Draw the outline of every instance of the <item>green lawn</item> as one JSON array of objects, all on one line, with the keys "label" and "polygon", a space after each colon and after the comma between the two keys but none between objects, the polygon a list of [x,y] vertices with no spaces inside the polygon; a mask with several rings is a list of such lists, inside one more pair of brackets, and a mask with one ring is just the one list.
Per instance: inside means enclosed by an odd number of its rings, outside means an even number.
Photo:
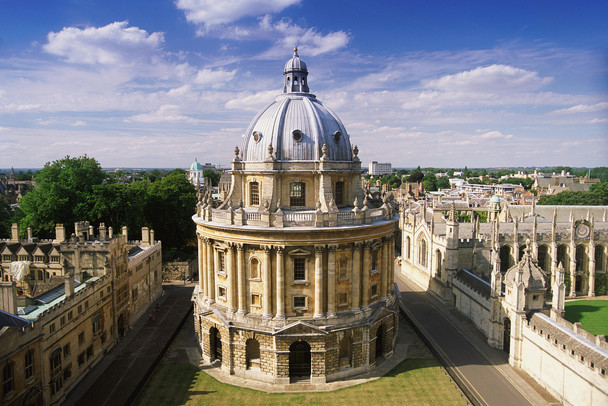
[{"label": "green lawn", "polygon": [[139,406],[156,405],[293,405],[297,404],[314,405],[330,404],[335,405],[409,404],[416,405],[467,405],[467,401],[451,379],[434,359],[410,359],[403,362],[385,376],[375,381],[331,392],[315,393],[283,393],[271,394],[221,383],[188,363],[161,363],[149,381],[138,401]]},{"label": "green lawn", "polygon": [[565,317],[568,321],[573,323],[577,322],[581,322],[583,329],[595,335],[602,334],[608,336],[608,300],[578,300],[576,301],[567,301],[565,304]]}]

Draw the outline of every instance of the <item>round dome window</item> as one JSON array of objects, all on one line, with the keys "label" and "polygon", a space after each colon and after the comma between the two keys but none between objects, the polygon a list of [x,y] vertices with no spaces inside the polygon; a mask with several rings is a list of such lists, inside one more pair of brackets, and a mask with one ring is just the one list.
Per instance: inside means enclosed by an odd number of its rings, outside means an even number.
[{"label": "round dome window", "polygon": [[342,135],[340,131],[336,131],[333,136],[335,142],[338,143],[339,143],[341,136]]},{"label": "round dome window", "polygon": [[262,134],[256,131],[254,132],[253,133],[253,137],[255,142],[259,142],[262,137]]},{"label": "round dome window", "polygon": [[293,130],[292,132],[294,140],[299,142],[300,141],[302,140],[303,134],[300,130],[296,129],[297,130]]}]

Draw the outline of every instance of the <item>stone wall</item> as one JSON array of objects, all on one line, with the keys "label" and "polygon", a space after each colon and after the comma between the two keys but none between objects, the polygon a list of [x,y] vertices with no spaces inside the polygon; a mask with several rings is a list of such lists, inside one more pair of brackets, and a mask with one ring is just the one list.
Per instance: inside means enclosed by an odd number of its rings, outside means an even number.
[{"label": "stone wall", "polygon": [[455,277],[452,284],[452,296],[453,304],[457,310],[470,320],[470,321],[488,337],[489,335],[489,327],[491,307],[490,300],[474,290]]},{"label": "stone wall", "polygon": [[[590,341],[545,315],[538,313],[533,315],[529,323],[523,326],[522,333],[522,368],[534,378],[554,396],[560,401],[567,405],[608,405],[608,378],[606,374],[608,367],[608,351],[600,345]],[[606,343],[601,335],[595,340]]]}]

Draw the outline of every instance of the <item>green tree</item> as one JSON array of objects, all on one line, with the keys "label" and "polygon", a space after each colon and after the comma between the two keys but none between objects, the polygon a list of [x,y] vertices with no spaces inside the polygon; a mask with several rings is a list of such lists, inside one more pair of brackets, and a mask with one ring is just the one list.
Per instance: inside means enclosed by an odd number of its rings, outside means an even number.
[{"label": "green tree", "polygon": [[436,191],[437,189],[437,179],[434,173],[427,173],[423,178],[423,187],[425,191]]},{"label": "green tree", "polygon": [[107,227],[112,226],[114,230],[120,230],[122,226],[126,225],[130,234],[134,234],[138,233],[140,228],[145,224],[144,209],[146,205],[147,195],[147,188],[148,182],[143,181],[139,181],[131,184],[109,183],[94,186],[93,194],[94,198],[94,204],[91,210],[91,216],[89,220],[95,223],[104,222]]},{"label": "green tree", "polygon": [[89,219],[91,209],[94,205],[94,186],[99,185],[104,181],[105,175],[97,161],[85,155],[77,158],[66,157],[45,165],[35,176],[36,187],[21,199],[20,206],[23,216],[20,220],[20,229],[24,232],[27,227],[32,227],[33,233],[42,238],[51,238],[54,234],[55,223],[62,223],[68,227],[76,221],[87,220]]},{"label": "green tree", "polygon": [[155,236],[163,242],[163,247],[172,248],[182,247],[195,239],[195,228],[192,218],[197,200],[194,186],[186,179],[184,171],[179,169],[171,172],[164,178],[151,184],[148,189],[147,201],[144,210],[145,220],[155,231]]},{"label": "green tree", "polygon": [[390,189],[397,189],[401,184],[401,179],[400,177],[393,174],[385,174],[380,178],[381,182],[381,184],[388,184]]},{"label": "green tree", "polygon": [[209,179],[210,183],[211,181],[212,186],[218,186],[221,175],[221,174],[211,169],[205,169],[203,172],[203,177]]},{"label": "green tree", "polygon": [[408,182],[420,182],[423,180],[424,176],[423,172],[422,172],[419,168],[413,171],[412,171],[408,177]]},{"label": "green tree", "polygon": [[12,223],[11,219],[12,217],[9,204],[0,196],[0,238],[9,238],[11,230],[11,223]]},{"label": "green tree", "polygon": [[440,177],[438,178],[437,179],[437,188],[440,189],[446,189],[450,187],[449,177]]}]

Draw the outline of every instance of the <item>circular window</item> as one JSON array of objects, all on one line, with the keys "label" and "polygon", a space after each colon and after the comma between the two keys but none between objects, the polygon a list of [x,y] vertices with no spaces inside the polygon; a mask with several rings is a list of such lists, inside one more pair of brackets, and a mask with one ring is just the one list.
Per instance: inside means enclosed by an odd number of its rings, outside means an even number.
[{"label": "circular window", "polygon": [[339,143],[341,135],[342,135],[340,131],[336,131],[333,136],[334,137],[334,141],[337,143]]},{"label": "circular window", "polygon": [[303,133],[299,130],[297,129],[292,131],[293,137],[295,141],[301,141],[303,136]]},{"label": "circular window", "polygon": [[261,139],[262,135],[262,134],[256,131],[254,132],[253,133],[253,137],[255,141],[256,142],[257,142]]}]

